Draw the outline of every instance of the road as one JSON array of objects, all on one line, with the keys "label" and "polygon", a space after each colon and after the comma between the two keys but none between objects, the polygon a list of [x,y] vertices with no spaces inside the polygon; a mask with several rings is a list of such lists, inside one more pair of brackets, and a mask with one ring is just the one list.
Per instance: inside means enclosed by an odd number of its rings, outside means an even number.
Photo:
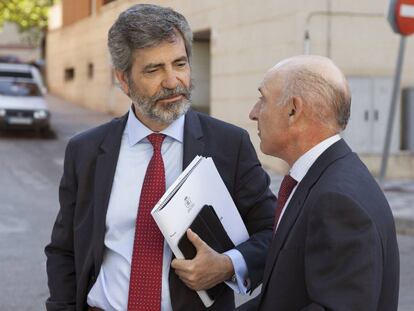
[{"label": "road", "polygon": [[69,106],[63,101],[49,97],[50,107],[52,111],[52,126],[56,134],[46,138],[37,137],[34,133],[22,132],[0,133],[0,253],[0,310],[4,311],[15,310],[34,311],[45,310],[44,302],[48,294],[47,283],[45,271],[45,256],[43,250],[50,238],[51,229],[58,210],[58,185],[62,170],[64,151],[65,146],[69,138],[76,133],[109,119],[110,116],[97,113],[93,113],[78,107]]},{"label": "road", "polygon": [[[67,103],[52,96],[47,96],[52,112],[52,126],[55,134],[48,137],[39,137],[29,132],[22,132],[0,133],[0,262],[0,310],[5,311],[13,310],[34,311],[44,310],[44,302],[48,295],[47,282],[45,271],[45,258],[43,250],[49,240],[51,229],[58,210],[58,184],[62,170],[64,149],[68,139],[76,133],[101,123],[112,118],[107,115],[90,111]],[[400,311],[409,311],[414,309],[414,295],[412,295],[414,282],[414,236],[398,236],[401,256],[401,272]],[[245,299],[237,298],[237,302]]]}]

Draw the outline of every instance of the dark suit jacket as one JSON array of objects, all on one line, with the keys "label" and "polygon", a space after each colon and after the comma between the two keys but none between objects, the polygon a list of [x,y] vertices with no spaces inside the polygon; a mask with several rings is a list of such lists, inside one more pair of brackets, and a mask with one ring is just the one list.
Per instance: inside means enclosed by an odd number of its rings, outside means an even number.
[{"label": "dark suit jacket", "polygon": [[239,310],[310,311],[332,310],[339,311],[397,311],[399,280],[399,257],[394,222],[389,206],[382,192],[363,163],[349,148],[344,141],[340,140],[325,151],[309,170],[292,197],[270,247],[265,269],[261,294],[255,299],[242,306]]},{"label": "dark suit jacket", "polygon": [[[120,148],[121,138],[127,119],[127,115],[76,136],[69,141],[65,155],[64,170],[59,190],[60,209],[53,230],[50,244],[46,248],[48,281],[50,296],[46,303],[47,310],[85,310],[87,294],[94,283],[100,270],[104,251],[105,219],[114,175]],[[211,156],[239,211],[251,236],[249,240],[236,247],[245,259],[253,288],[257,287],[262,279],[265,258],[272,236],[272,228],[274,213],[275,198],[268,188],[270,181],[268,176],[261,167],[246,131],[205,115],[190,111],[186,115],[184,130],[184,145],[183,168],[187,166],[196,155]],[[171,269],[169,280],[173,310],[205,310],[204,306],[196,293],[185,286]],[[227,286],[209,310],[229,310],[234,308],[233,292]]]}]

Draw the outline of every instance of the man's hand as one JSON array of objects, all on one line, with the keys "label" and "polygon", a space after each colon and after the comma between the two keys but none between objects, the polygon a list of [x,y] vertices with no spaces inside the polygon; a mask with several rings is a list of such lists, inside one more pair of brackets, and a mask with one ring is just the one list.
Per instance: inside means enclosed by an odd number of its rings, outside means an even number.
[{"label": "man's hand", "polygon": [[228,256],[218,253],[212,249],[195,233],[191,229],[187,229],[187,236],[188,238],[196,248],[197,254],[192,260],[176,259],[172,261],[171,266],[182,281],[190,288],[194,290],[203,290],[211,288],[217,284],[222,282],[231,278],[234,273],[234,268],[231,260]]}]

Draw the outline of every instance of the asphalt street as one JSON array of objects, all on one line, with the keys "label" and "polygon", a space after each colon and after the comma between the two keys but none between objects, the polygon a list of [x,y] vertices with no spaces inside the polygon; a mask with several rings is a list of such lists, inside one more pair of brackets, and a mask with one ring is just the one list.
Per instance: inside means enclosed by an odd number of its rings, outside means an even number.
[{"label": "asphalt street", "polygon": [[[45,137],[39,137],[30,132],[0,132],[0,280],[0,310],[5,311],[13,310],[34,311],[45,310],[44,302],[48,295],[47,282],[45,270],[45,256],[43,250],[50,238],[51,229],[59,207],[58,198],[58,185],[62,170],[64,151],[68,139],[75,134],[112,118],[108,115],[91,111],[68,103],[52,96],[48,96],[52,115],[52,126],[54,133]],[[400,311],[407,311],[414,310],[414,259],[414,236],[406,235],[399,235],[401,266]],[[247,298],[237,297],[238,304]]]}]

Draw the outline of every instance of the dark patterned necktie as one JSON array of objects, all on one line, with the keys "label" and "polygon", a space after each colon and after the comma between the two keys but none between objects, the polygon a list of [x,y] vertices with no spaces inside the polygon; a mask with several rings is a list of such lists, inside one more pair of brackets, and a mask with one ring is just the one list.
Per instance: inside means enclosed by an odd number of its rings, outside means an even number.
[{"label": "dark patterned necktie", "polygon": [[163,237],[154,220],[151,215],[151,211],[165,191],[165,176],[164,165],[161,153],[161,145],[166,135],[160,134],[152,134],[147,137],[153,146],[154,150],[153,155],[148,165],[141,192],[137,218],[132,258],[128,300],[128,311],[160,310],[161,306],[162,263],[163,261]]},{"label": "dark patterned necktie", "polygon": [[280,217],[284,206],[290,195],[293,189],[296,185],[297,183],[298,182],[289,175],[285,175],[282,181],[278,194],[276,212],[275,210],[275,215],[274,230],[275,232]]}]

